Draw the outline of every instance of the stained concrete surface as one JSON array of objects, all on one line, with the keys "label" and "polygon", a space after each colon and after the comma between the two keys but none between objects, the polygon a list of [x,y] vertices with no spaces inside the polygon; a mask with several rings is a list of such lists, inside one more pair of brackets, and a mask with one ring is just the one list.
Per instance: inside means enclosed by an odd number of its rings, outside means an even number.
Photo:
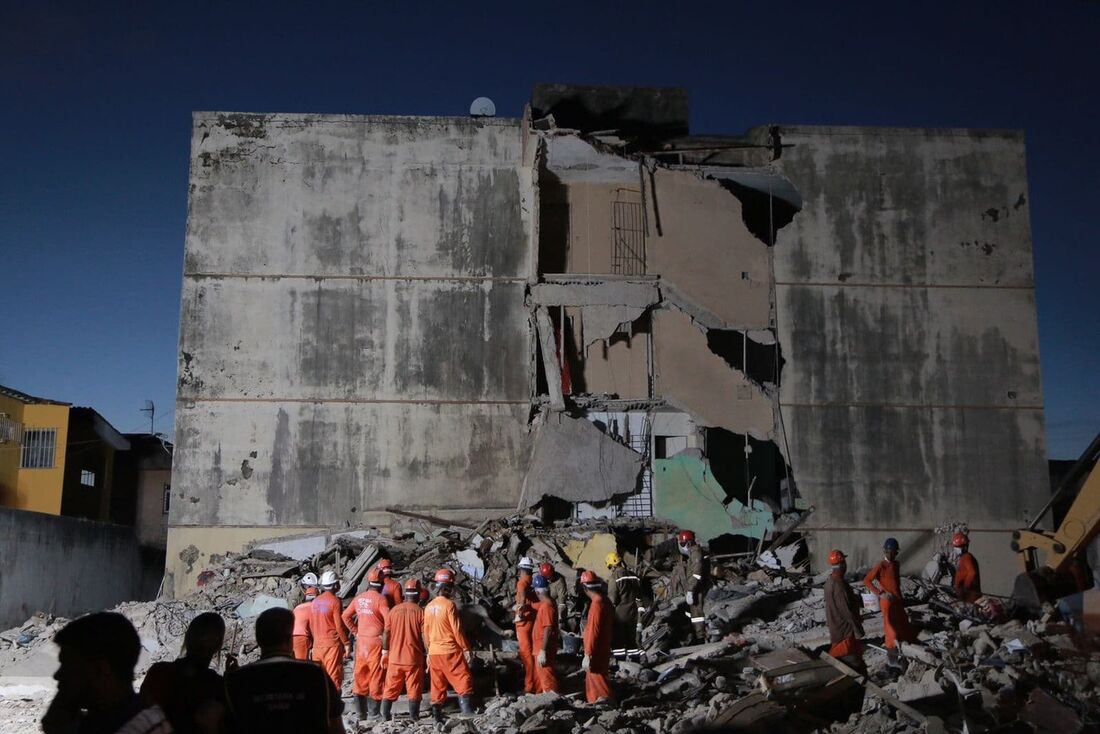
[{"label": "stained concrete surface", "polygon": [[[834,546],[857,552],[858,562],[874,560],[886,535],[929,538],[932,528],[948,520],[968,523],[981,537],[998,535],[997,558],[1007,557],[1008,529],[1024,525],[1049,495],[1022,134],[1012,131],[781,127],[777,131],[783,146],[774,167],[793,182],[805,201],[802,211],[780,232],[774,248],[778,329],[785,365],[780,396],[790,462],[801,496],[817,509],[808,527],[818,557]],[[983,566],[983,578],[994,589],[1007,590],[1015,571],[1004,562]],[[914,566],[928,560],[916,550]]]}]

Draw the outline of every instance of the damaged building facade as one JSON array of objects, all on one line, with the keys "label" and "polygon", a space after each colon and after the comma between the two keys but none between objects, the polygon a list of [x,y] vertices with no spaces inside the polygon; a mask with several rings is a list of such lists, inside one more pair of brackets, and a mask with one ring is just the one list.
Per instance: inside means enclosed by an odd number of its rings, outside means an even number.
[{"label": "damaged building facade", "polygon": [[1023,140],[1017,132],[766,126],[735,137],[689,135],[687,95],[675,89],[590,88],[542,85],[521,119],[198,113],[194,117],[181,322],[179,380],[167,571],[176,592],[190,588],[209,559],[253,540],[390,522],[392,509],[466,520],[535,507],[548,518],[626,516],[669,520],[731,550],[758,547],[797,524],[817,566],[830,547],[843,547],[856,565],[875,561],[885,535],[899,537],[910,565],[922,566],[944,522],[966,522],[992,591],[1007,591],[1012,574],[1009,538],[1045,500],[1046,463]]}]

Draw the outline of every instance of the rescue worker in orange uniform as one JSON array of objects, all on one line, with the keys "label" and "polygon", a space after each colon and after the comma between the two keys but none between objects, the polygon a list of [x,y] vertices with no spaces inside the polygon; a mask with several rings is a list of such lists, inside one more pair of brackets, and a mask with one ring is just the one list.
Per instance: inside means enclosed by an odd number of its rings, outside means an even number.
[{"label": "rescue worker in orange uniform", "polygon": [[343,622],[356,639],[353,678],[353,690],[360,719],[373,719],[379,716],[384,684],[384,670],[382,654],[382,634],[390,607],[387,599],[381,592],[383,581],[381,570],[376,567],[368,573],[368,589],[354,598],[342,616]]},{"label": "rescue worker in orange uniform", "polygon": [[349,640],[345,626],[341,617],[342,607],[340,600],[334,593],[339,584],[334,571],[325,571],[320,578],[321,594],[311,603],[309,631],[313,641],[313,660],[319,663],[331,680],[338,692],[342,689],[344,660],[349,651]]},{"label": "rescue worker in orange uniform", "polygon": [[602,581],[591,571],[584,571],[580,579],[586,595],[590,601],[588,616],[584,632],[582,669],[586,672],[585,691],[587,702],[614,701],[608,678],[614,620],[613,610],[604,593]]},{"label": "rescue worker in orange uniform", "polygon": [[831,571],[825,582],[824,589],[824,600],[827,626],[829,630],[831,646],[829,653],[832,657],[840,659],[859,671],[865,670],[860,639],[864,634],[861,616],[861,601],[845,580],[847,568],[845,555],[839,550],[834,549],[829,554],[828,561]]},{"label": "rescue worker in orange uniform", "polygon": [[446,701],[448,685],[454,689],[459,698],[460,711],[464,714],[473,714],[470,697],[473,690],[469,665],[472,659],[470,646],[462,630],[456,606],[450,597],[453,593],[454,571],[443,567],[435,573],[436,595],[424,610],[424,622],[423,633],[428,655],[428,668],[431,678],[431,704],[433,716],[437,723],[444,723],[443,708]]},{"label": "rescue worker in orange uniform", "polygon": [[550,592],[550,583],[542,574],[535,576],[532,585],[538,600],[535,606],[536,615],[533,625],[532,637],[533,649],[536,653],[537,693],[559,692],[559,683],[554,670],[560,639],[557,606]]},{"label": "rescue worker in orange uniform", "polygon": [[299,660],[308,660],[312,640],[309,630],[309,624],[311,604],[318,594],[317,586],[318,580],[315,574],[311,572],[304,575],[300,581],[305,595],[305,601],[295,606],[293,610],[294,624],[292,640],[294,657]]},{"label": "rescue worker in orange uniform", "polygon": [[413,722],[418,721],[424,685],[426,651],[423,638],[424,612],[419,603],[422,588],[419,580],[414,578],[407,581],[404,587],[404,601],[390,610],[387,617],[382,639],[382,654],[386,662],[386,678],[381,709],[381,718],[386,721],[392,720],[392,703],[398,699],[404,687],[407,698],[410,718]]},{"label": "rescue worker in orange uniform", "polygon": [[534,608],[537,598],[532,588],[534,564],[531,558],[523,556],[517,564],[518,575],[513,609],[515,613],[513,620],[518,644],[518,654],[524,669],[524,693],[537,693],[538,684],[532,642],[533,624],[535,615]]},{"label": "rescue worker in orange uniform", "polygon": [[896,559],[900,549],[897,539],[887,538],[884,544],[884,559],[872,567],[864,579],[864,584],[868,590],[878,596],[884,627],[884,642],[891,663],[897,663],[897,642],[913,642],[916,638],[904,608],[901,590],[900,566]]},{"label": "rescue worker in orange uniform", "polygon": [[982,596],[979,565],[975,558],[969,551],[969,537],[960,531],[953,535],[952,544],[960,553],[953,581],[954,592],[960,600],[972,603]]},{"label": "rescue worker in orange uniform", "polygon": [[382,594],[386,597],[391,609],[402,603],[404,601],[402,588],[400,583],[393,578],[393,565],[391,559],[381,559],[376,567],[381,571],[383,582]]}]

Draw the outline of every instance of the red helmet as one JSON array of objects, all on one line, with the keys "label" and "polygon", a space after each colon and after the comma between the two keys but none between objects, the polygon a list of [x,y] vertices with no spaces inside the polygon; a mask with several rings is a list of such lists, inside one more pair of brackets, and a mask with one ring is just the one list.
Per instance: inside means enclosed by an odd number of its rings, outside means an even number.
[{"label": "red helmet", "polygon": [[449,585],[454,583],[454,573],[451,569],[445,568],[441,568],[435,573],[434,580],[436,584],[445,584]]},{"label": "red helmet", "polygon": [[392,560],[383,558],[377,565],[378,567],[384,575],[392,575],[393,571],[392,564]]},{"label": "red helmet", "polygon": [[412,578],[404,583],[404,595],[412,597],[413,595],[419,599],[422,589],[419,579]]},{"label": "red helmet", "polygon": [[379,568],[375,567],[369,571],[367,578],[369,585],[382,586],[382,574]]},{"label": "red helmet", "polygon": [[553,565],[547,562],[545,562],[539,565],[539,574],[545,578],[550,579],[554,573],[554,569]]},{"label": "red helmet", "polygon": [[952,541],[952,545],[957,548],[963,547],[968,545],[969,541],[968,536],[964,533],[960,532],[956,532],[953,536]]},{"label": "red helmet", "polygon": [[838,549],[832,549],[828,556],[828,562],[830,566],[838,566],[846,560],[846,556]]},{"label": "red helmet", "polygon": [[678,534],[678,542],[681,544],[685,544],[689,542],[695,542],[696,538],[695,534],[692,530],[686,529],[681,529]]},{"label": "red helmet", "polygon": [[587,588],[598,588],[602,582],[597,575],[592,571],[586,570],[580,575],[580,583]]}]

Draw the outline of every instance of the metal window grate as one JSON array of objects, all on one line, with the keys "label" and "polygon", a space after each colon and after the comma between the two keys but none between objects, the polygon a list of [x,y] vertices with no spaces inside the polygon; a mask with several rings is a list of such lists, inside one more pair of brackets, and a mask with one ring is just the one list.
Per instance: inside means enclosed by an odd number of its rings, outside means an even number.
[{"label": "metal window grate", "polygon": [[646,244],[646,232],[643,205],[638,202],[613,201],[612,206],[612,255],[611,268],[613,274],[634,275],[644,275],[646,270],[645,248]]},{"label": "metal window grate", "polygon": [[86,486],[95,488],[95,472],[90,470],[81,470],[80,484]]},{"label": "metal window grate", "polygon": [[9,414],[5,413],[0,413],[0,443],[14,443],[19,441],[22,433],[22,429],[20,423],[13,420]]},{"label": "metal window grate", "polygon": [[644,425],[644,431],[630,436],[629,443],[630,447],[642,454],[644,458],[644,465],[639,492],[631,495],[626,498],[621,507],[621,514],[626,517],[649,518],[653,516],[652,473],[651,450],[651,421],[647,415]]},{"label": "metal window grate", "polygon": [[167,483],[163,485],[162,514],[168,515],[170,508],[171,486]]},{"label": "metal window grate", "polygon": [[55,449],[57,428],[29,428],[24,430],[21,457],[21,468],[33,469],[38,468],[53,468],[55,459]]}]

